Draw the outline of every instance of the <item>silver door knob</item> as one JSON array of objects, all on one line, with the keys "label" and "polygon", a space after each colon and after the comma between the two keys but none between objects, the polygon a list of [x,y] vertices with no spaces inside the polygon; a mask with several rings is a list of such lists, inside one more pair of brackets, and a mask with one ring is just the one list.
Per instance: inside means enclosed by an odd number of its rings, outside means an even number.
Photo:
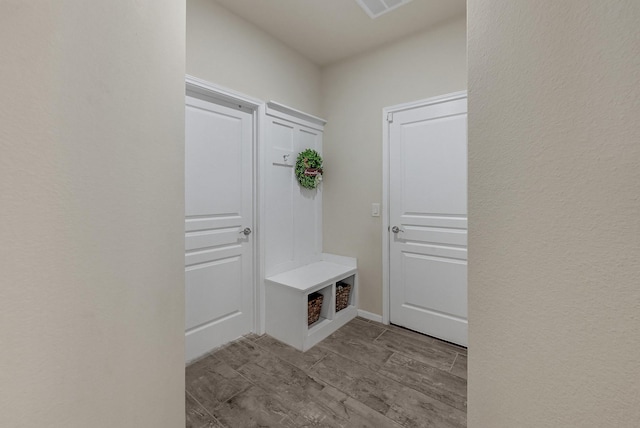
[{"label": "silver door knob", "polygon": [[391,231],[394,233],[398,233],[403,231],[397,226],[393,226],[391,229]]},{"label": "silver door knob", "polygon": [[240,233],[244,234],[246,236],[250,235],[252,232],[252,230],[248,227],[245,228],[238,233]]}]

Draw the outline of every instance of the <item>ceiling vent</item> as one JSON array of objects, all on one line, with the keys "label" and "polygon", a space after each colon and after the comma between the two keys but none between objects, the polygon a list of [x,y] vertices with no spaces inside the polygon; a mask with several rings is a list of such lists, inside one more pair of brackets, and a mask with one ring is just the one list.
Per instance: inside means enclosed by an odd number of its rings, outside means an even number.
[{"label": "ceiling vent", "polygon": [[357,2],[365,11],[372,19],[374,19],[403,5],[408,3],[413,0],[356,0]]}]

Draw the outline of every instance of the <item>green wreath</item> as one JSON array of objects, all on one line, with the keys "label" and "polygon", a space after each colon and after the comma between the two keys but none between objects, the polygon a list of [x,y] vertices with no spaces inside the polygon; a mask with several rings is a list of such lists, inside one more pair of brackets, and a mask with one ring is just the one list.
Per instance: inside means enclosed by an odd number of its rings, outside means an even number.
[{"label": "green wreath", "polygon": [[322,158],[317,151],[311,149],[307,149],[301,152],[300,152],[297,158],[295,169],[295,173],[298,181],[302,187],[309,189],[315,189],[322,180],[322,175],[323,171],[322,166]]}]

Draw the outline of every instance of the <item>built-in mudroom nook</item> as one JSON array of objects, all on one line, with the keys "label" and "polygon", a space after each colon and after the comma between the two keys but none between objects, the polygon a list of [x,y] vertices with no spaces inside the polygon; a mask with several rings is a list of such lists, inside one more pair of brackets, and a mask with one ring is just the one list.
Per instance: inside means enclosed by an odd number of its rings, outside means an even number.
[{"label": "built-in mudroom nook", "polygon": [[[441,0],[453,15],[427,30],[424,17],[434,18],[433,2],[355,1],[323,2],[232,0],[188,0],[185,123],[185,383],[187,428],[222,427],[465,427],[466,419],[467,314],[467,121],[465,0]],[[361,7],[374,4],[389,6],[386,16]],[[395,19],[398,39],[382,34]],[[295,37],[278,38],[280,32],[298,33]],[[319,28],[332,30],[317,37]]]},{"label": "built-in mudroom nook", "polygon": [[267,161],[266,169],[265,228],[265,325],[267,334],[302,351],[306,351],[357,315],[357,263],[355,258],[322,253],[322,178],[325,166],[322,161],[322,142],[325,120],[304,113],[274,102],[269,102],[266,107]]},{"label": "built-in mudroom nook", "polygon": [[322,143],[325,120],[273,101],[264,103],[193,77],[188,77],[186,104],[186,216],[185,220],[186,318],[186,361],[192,361],[229,342],[251,333],[269,335],[301,351],[306,351],[357,316],[358,271],[356,258],[323,253],[322,212],[323,176],[331,171],[331,165],[325,165],[322,156]]}]

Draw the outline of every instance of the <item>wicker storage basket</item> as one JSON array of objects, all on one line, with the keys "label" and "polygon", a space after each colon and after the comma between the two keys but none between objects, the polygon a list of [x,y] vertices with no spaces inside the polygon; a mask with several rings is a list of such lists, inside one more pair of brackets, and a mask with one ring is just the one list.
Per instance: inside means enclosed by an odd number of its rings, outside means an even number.
[{"label": "wicker storage basket", "polygon": [[336,285],[336,306],[335,308],[336,312],[340,311],[347,307],[349,303],[349,298],[351,289],[351,285],[347,283],[343,282],[338,282]]},{"label": "wicker storage basket", "polygon": [[323,299],[323,294],[315,292],[308,296],[308,326],[318,321],[321,311]]}]

